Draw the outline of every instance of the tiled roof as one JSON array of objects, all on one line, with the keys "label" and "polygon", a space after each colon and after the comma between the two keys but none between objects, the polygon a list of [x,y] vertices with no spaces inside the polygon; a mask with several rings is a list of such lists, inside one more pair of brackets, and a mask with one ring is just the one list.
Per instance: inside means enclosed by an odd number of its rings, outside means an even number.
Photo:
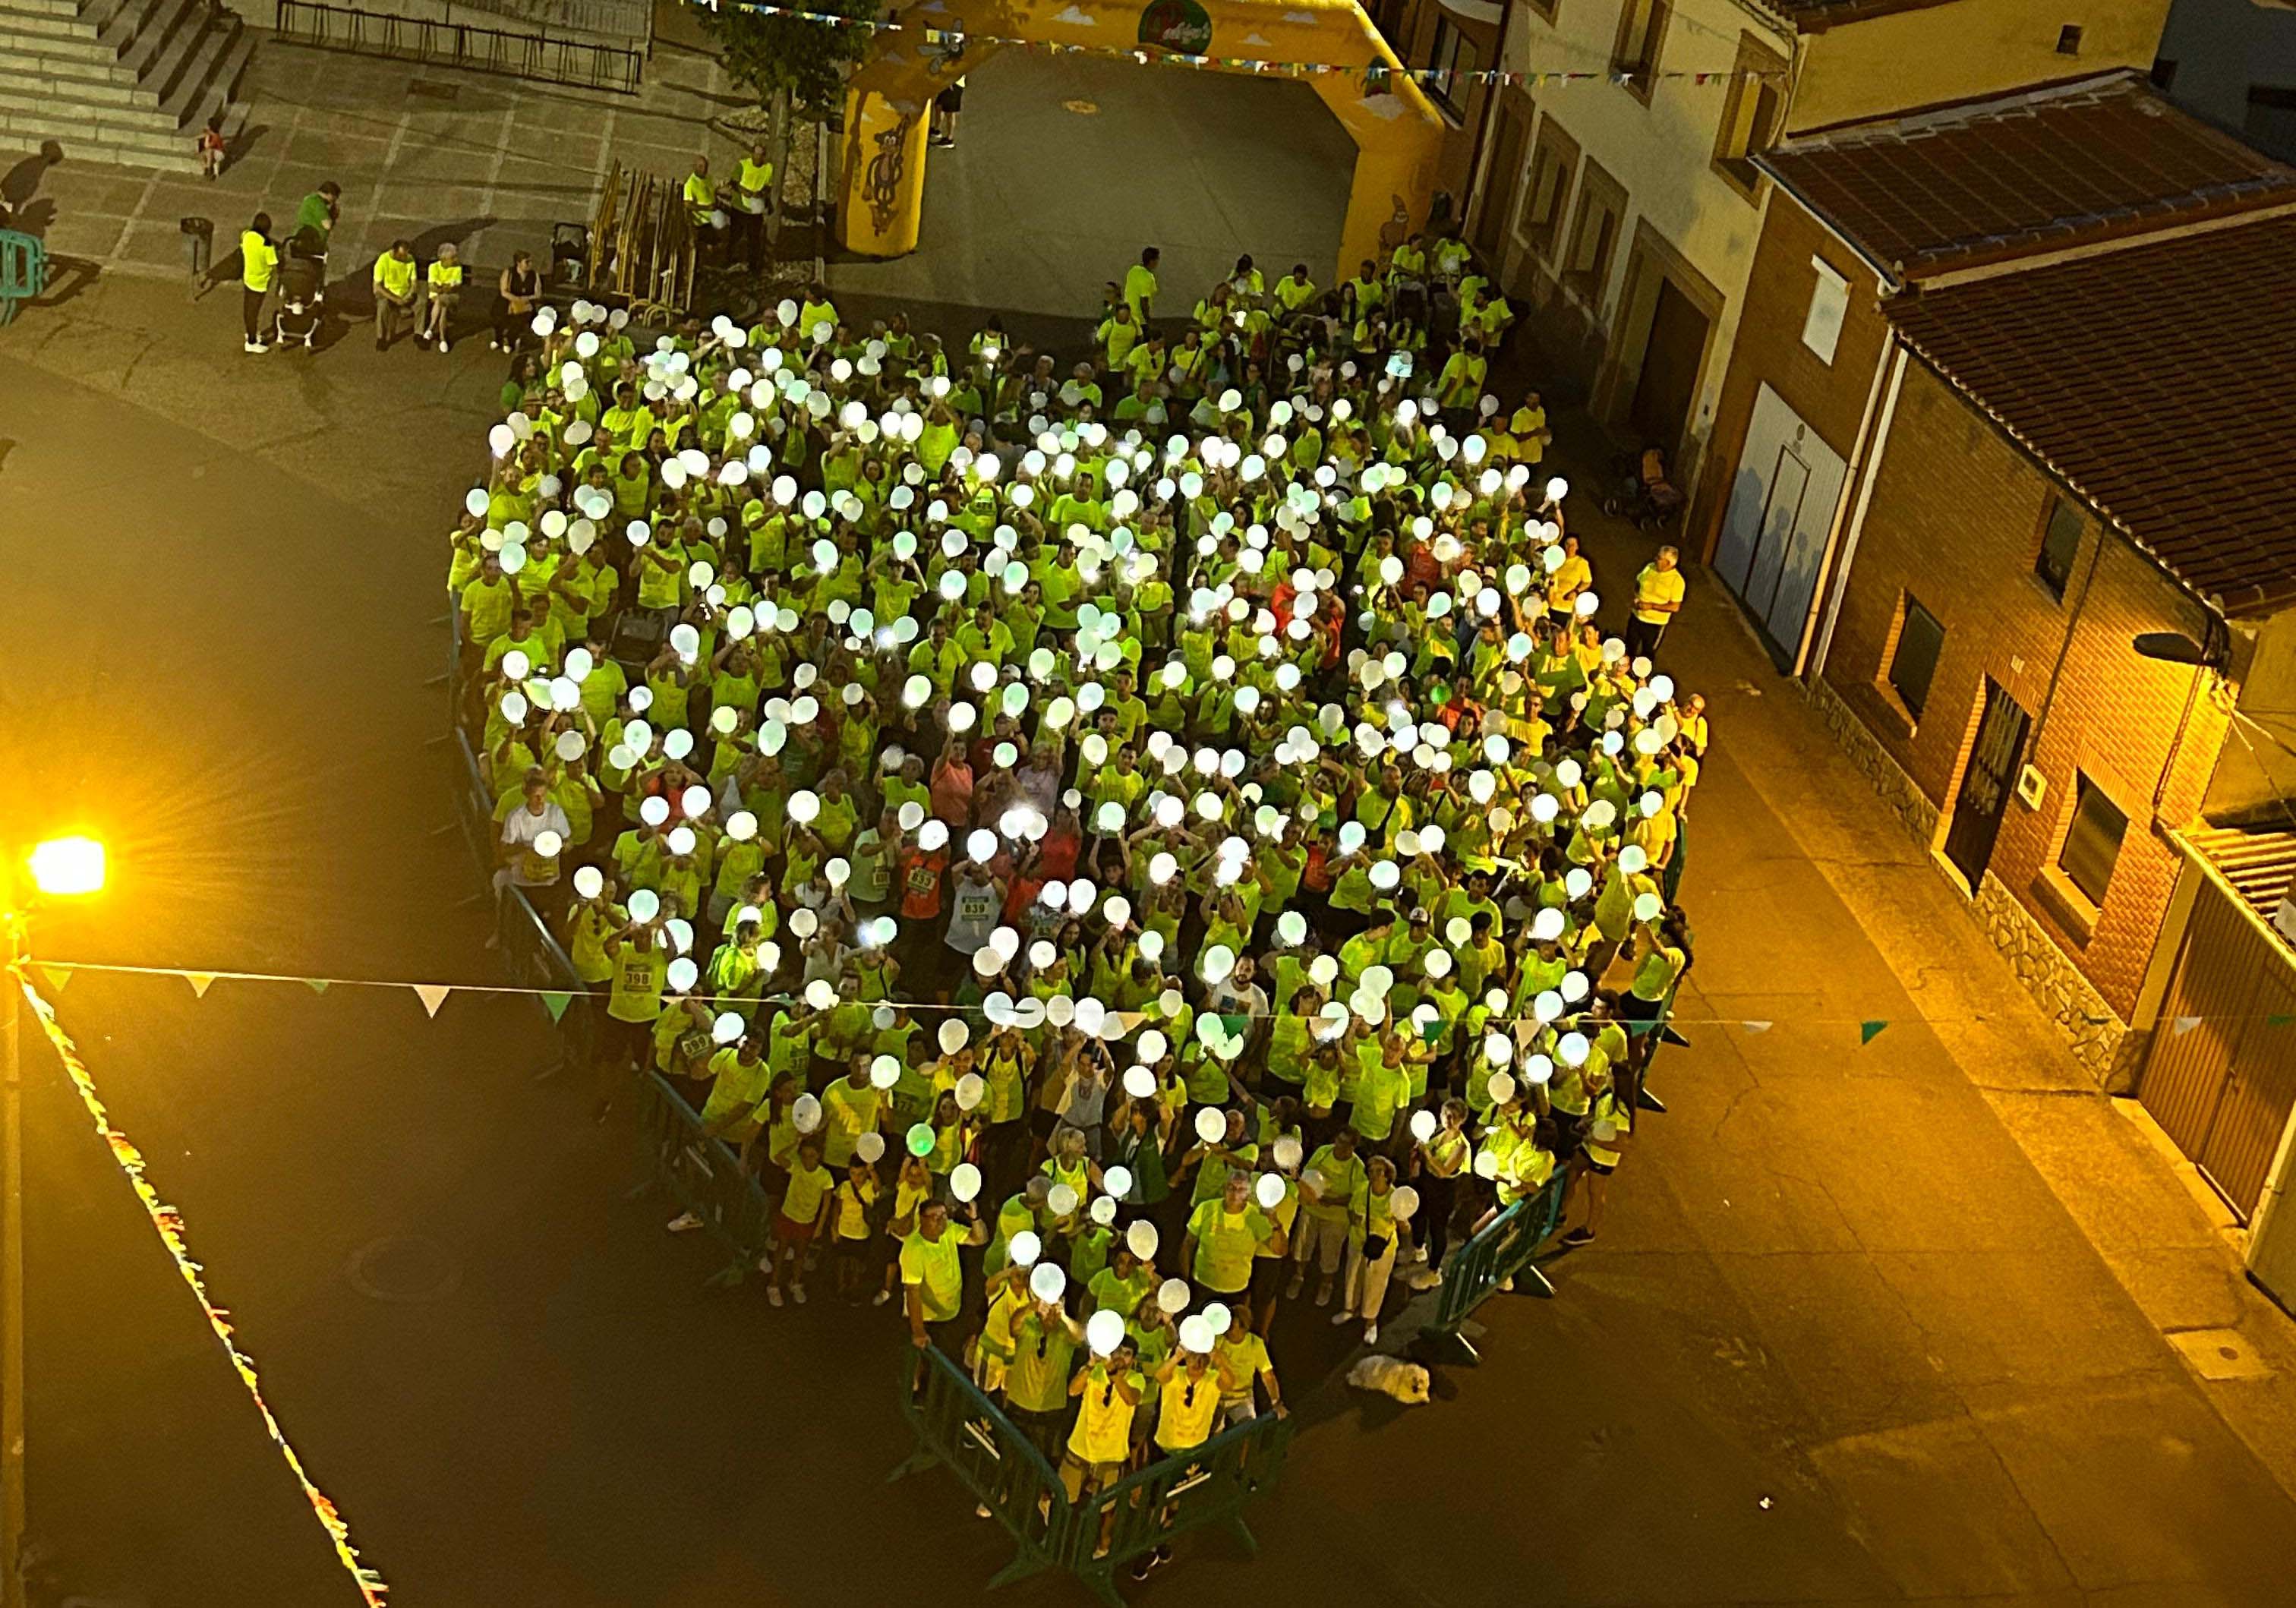
[{"label": "tiled roof", "polygon": [[2133,73],[2117,73],[1789,141],[1759,155],[1757,164],[1868,256],[1906,279],[2296,199],[2296,171],[2176,109]]},{"label": "tiled roof", "polygon": [[2270,924],[2281,902],[2296,879],[2296,833],[2282,830],[2255,830],[2197,826],[2184,828],[2180,834],[2185,842],[2211,863],[2256,915]]},{"label": "tiled roof", "polygon": [[1913,350],[2190,588],[2237,614],[2260,612],[2296,600],[2296,215],[2227,225],[1882,300],[1882,308]]}]

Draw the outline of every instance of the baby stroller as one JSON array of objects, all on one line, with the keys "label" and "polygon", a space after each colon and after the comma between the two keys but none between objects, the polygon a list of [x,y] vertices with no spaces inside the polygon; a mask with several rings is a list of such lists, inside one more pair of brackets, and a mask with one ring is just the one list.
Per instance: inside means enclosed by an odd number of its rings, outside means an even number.
[{"label": "baby stroller", "polygon": [[291,254],[280,266],[279,304],[275,316],[273,345],[281,347],[296,346],[311,350],[320,322],[324,293],[320,284],[325,260]]},{"label": "baby stroller", "polygon": [[1653,444],[1638,455],[1620,455],[1612,463],[1613,476],[1620,489],[1602,500],[1603,512],[1612,517],[1624,519],[1648,531],[1662,531],[1679,513],[1684,498],[1671,483],[1662,450]]}]

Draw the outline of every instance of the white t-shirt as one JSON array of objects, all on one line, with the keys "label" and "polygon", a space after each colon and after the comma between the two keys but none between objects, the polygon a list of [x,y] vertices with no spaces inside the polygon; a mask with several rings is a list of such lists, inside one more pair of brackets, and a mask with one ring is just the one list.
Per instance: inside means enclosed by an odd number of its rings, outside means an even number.
[{"label": "white t-shirt", "polygon": [[[513,881],[520,886],[546,886],[554,884],[559,875],[559,861],[570,836],[570,824],[560,805],[547,800],[538,815],[522,802],[504,819],[500,841],[526,850],[511,862]],[[545,857],[532,850],[532,843],[545,831],[556,833],[561,848],[561,855]]]}]

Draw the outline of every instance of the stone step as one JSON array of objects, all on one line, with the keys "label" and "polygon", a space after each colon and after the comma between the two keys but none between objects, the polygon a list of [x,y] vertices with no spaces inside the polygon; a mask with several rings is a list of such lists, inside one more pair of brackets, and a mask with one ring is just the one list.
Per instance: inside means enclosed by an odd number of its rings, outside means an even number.
[{"label": "stone step", "polygon": [[16,27],[17,19],[0,19],[0,59],[20,64],[26,61],[49,57],[108,64],[117,60],[117,52],[95,37],[28,31]]},{"label": "stone step", "polygon": [[5,0],[0,6],[0,11],[42,14],[67,18],[80,18],[85,14],[76,0]]},{"label": "stone step", "polygon": [[55,101],[157,108],[160,97],[124,76],[114,77],[118,69],[88,69],[85,63],[72,63],[85,71],[66,73],[53,70],[36,70],[11,60],[0,60],[0,92],[37,94]]},{"label": "stone step", "polygon": [[176,132],[157,133],[127,128],[113,125],[80,122],[70,115],[49,112],[29,116],[15,111],[0,111],[0,135],[15,144],[59,142],[70,162],[137,166],[171,171],[198,171],[197,157],[189,141]]},{"label": "stone step", "polygon": [[27,0],[0,0],[0,30],[31,37],[48,37],[94,39],[98,29],[82,18],[75,6],[60,12],[46,10]]},{"label": "stone step", "polygon": [[[207,0],[158,0],[137,25],[132,37],[120,43],[119,60],[150,88],[165,97],[164,86],[153,81],[154,71],[175,58],[209,24],[210,17]],[[217,12],[214,20],[237,24],[237,17],[226,12]]]},{"label": "stone step", "polygon": [[45,118],[54,126],[53,136],[63,140],[67,128],[82,137],[117,138],[122,132],[143,133],[177,138],[178,123],[159,107],[110,104],[47,94],[28,94],[11,89],[0,89],[0,111],[29,122]]},{"label": "stone step", "polygon": [[256,36],[233,16],[226,26],[209,28],[171,88],[162,93],[160,109],[182,129],[195,133],[208,117],[225,109],[234,99],[255,49]]}]

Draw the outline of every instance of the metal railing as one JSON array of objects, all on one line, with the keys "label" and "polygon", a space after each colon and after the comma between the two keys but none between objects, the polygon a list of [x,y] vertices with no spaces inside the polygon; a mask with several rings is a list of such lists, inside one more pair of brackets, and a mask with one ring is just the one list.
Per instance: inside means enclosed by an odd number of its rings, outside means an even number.
[{"label": "metal railing", "polygon": [[682,1208],[701,1218],[701,1227],[728,1251],[730,1265],[709,1280],[713,1284],[737,1284],[767,1247],[775,1210],[758,1178],[748,1171],[731,1147],[706,1131],[696,1111],[657,1072],[648,1070],[641,1079],[642,1123],[654,1178]]},{"label": "metal railing", "polygon": [[569,31],[628,42],[650,53],[653,28],[653,0],[458,0],[468,8],[534,25],[545,31]]},{"label": "metal railing", "polygon": [[275,0],[274,36],[283,42],[507,75],[555,84],[635,94],[641,86],[644,51],[608,44],[382,13],[305,0]]},{"label": "metal railing", "polygon": [[902,1412],[917,1438],[917,1450],[894,1472],[894,1479],[937,1465],[947,1467],[1012,1535],[1017,1550],[1013,1561],[988,1583],[995,1587],[1052,1568],[1066,1569],[1112,1608],[1123,1608],[1112,1581],[1116,1569],[1188,1531],[1216,1525],[1226,1530],[1249,1554],[1257,1546],[1241,1515],[1248,1503],[1271,1491],[1280,1477],[1294,1430],[1292,1422],[1268,1414],[1241,1423],[1177,1456],[1166,1456],[1128,1474],[1105,1490],[1072,1504],[1054,1466],[950,1358],[935,1349],[904,1349],[898,1377]]},{"label": "metal railing", "polygon": [[1553,1286],[1531,1263],[1559,1225],[1567,1190],[1568,1170],[1560,1168],[1538,1192],[1509,1205],[1446,1257],[1434,1316],[1426,1332],[1466,1345],[1459,1331],[1476,1307],[1510,1280],[1523,1279],[1538,1294],[1553,1295]]}]

